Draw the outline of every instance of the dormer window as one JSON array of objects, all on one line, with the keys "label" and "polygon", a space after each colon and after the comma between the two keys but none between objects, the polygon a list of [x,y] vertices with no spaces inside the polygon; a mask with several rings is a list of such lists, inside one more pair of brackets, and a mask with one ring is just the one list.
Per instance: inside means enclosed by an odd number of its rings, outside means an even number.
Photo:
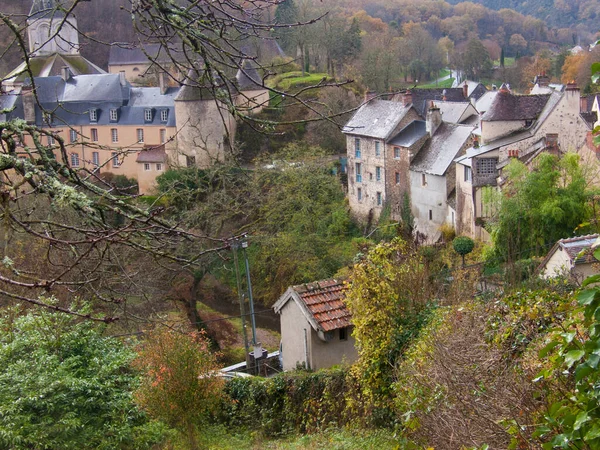
[{"label": "dormer window", "polygon": [[167,122],[168,118],[168,112],[170,112],[166,109],[163,110],[162,109],[160,114],[161,122]]},{"label": "dormer window", "polygon": [[90,109],[89,112],[89,116],[90,122],[94,123],[97,122],[98,115],[97,113],[97,109]]},{"label": "dormer window", "polygon": [[111,122],[117,122],[118,118],[118,109],[115,108],[111,108],[110,111],[110,117],[109,117]]},{"label": "dormer window", "polygon": [[152,122],[153,116],[152,112],[152,108],[146,108],[144,111],[144,118],[145,122]]}]

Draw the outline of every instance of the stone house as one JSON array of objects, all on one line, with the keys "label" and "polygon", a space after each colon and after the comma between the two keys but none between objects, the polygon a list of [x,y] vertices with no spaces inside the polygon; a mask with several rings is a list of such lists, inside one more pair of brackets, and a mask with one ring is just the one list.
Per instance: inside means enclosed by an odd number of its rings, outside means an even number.
[{"label": "stone house", "polygon": [[[408,166],[411,158],[411,149],[419,147],[425,136],[421,131],[407,128],[410,123],[420,118],[410,103],[406,104],[401,102],[375,99],[364,104],[353,116],[344,127],[342,131],[346,136],[348,163],[348,195],[350,207],[354,215],[360,220],[365,221],[370,218],[377,219],[387,201],[392,205],[392,209],[399,208],[399,196],[387,198],[389,191],[385,188],[393,186],[396,193],[409,192]],[[411,137],[400,144],[395,140],[403,133]]]},{"label": "stone house", "polygon": [[597,267],[600,262],[592,255],[592,246],[598,238],[598,234],[583,236],[559,240],[548,253],[538,268],[537,271],[542,278],[552,278],[558,276],[567,276],[572,278],[577,282],[581,283],[587,277],[598,273]]},{"label": "stone house", "polygon": [[344,303],[344,296],[345,287],[343,282],[335,279],[330,279],[291,287],[280,297],[273,307],[276,313],[280,315],[281,329],[281,358],[283,362],[283,370],[288,371],[302,366],[314,370],[330,367],[337,364],[346,363],[351,363],[356,360],[358,356],[352,331],[351,315]]},{"label": "stone house", "polygon": [[482,226],[488,213],[483,200],[483,187],[497,187],[502,180],[502,168],[507,165],[511,158],[520,158],[523,162],[531,161],[531,156],[543,151],[553,151],[557,153],[578,150],[585,144],[590,127],[588,123],[580,113],[580,100],[579,89],[573,85],[569,85],[563,90],[555,90],[550,94],[528,95],[514,95],[504,84],[493,100],[489,109],[481,118],[479,130],[474,131],[478,138],[465,154],[457,159],[456,194],[457,232],[474,238],[486,240],[489,236]]}]

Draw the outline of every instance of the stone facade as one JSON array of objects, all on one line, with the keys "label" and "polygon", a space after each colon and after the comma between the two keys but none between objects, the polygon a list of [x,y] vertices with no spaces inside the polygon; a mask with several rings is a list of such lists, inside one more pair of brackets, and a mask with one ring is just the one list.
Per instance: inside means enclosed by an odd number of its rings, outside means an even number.
[{"label": "stone facade", "polygon": [[[387,203],[397,206],[402,199],[402,189],[408,190],[409,183],[408,164],[409,153],[406,148],[399,160],[394,157],[394,148],[387,143],[389,138],[394,136],[410,123],[419,118],[415,110],[409,109],[387,135],[388,139],[370,137],[354,133],[347,133],[346,139],[348,162],[348,195],[351,212],[361,221],[365,221],[371,218],[376,220]],[[397,185],[395,184],[395,171],[400,171],[400,180],[405,180]],[[357,144],[361,152],[357,153]]]}]

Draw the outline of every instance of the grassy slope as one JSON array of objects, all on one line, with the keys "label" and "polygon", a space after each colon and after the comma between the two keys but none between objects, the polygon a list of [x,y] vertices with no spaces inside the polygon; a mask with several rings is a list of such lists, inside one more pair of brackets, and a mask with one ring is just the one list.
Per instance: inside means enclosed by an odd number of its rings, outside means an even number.
[{"label": "grassy slope", "polygon": [[224,428],[214,428],[204,429],[204,433],[201,444],[204,448],[218,450],[256,450],[260,449],[273,450],[358,450],[367,449],[390,450],[398,448],[398,441],[391,431],[377,430],[332,430],[312,435],[299,435],[277,440],[265,440],[249,432],[245,432],[234,434]]}]

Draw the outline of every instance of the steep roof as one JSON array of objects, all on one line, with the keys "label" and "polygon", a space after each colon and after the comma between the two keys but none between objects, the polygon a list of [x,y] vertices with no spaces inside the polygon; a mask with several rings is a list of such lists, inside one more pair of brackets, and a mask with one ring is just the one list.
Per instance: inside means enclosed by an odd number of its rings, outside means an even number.
[{"label": "steep roof", "polygon": [[364,104],[354,115],[342,129],[343,133],[365,136],[385,140],[389,138],[391,134],[410,109],[412,106],[406,106],[400,102],[375,99]]},{"label": "steep roof", "polygon": [[529,120],[536,120],[544,108],[550,97],[550,94],[530,95],[514,95],[507,89],[501,88],[498,92],[489,108],[483,116],[481,121],[506,121]]},{"label": "steep roof", "polygon": [[458,125],[442,122],[432,137],[427,142],[419,152],[411,163],[410,170],[415,172],[426,173],[440,176],[444,175],[451,164],[470,137],[474,127],[470,126]]},{"label": "steep roof", "polygon": [[[41,77],[60,76],[62,72],[62,67],[68,67],[72,75],[98,74],[105,74],[105,71],[80,55],[70,55],[55,53],[45,56],[38,56],[30,58],[29,65],[29,69],[33,74],[34,77]],[[23,81],[29,77],[29,71],[26,71],[26,64],[22,63],[5,77],[5,79],[10,79],[14,77],[16,81]]]},{"label": "steep roof", "polygon": [[[477,112],[470,102],[460,102],[438,101],[440,102],[435,102],[435,106],[439,108],[442,116],[442,120],[445,122],[457,124],[470,117],[477,114]],[[466,115],[469,109],[471,109],[471,115]]]},{"label": "steep roof", "polygon": [[63,17],[64,13],[57,8],[61,4],[56,0],[34,0],[28,17],[29,19],[42,17],[47,15],[57,17]]},{"label": "steep roof", "polygon": [[280,313],[282,309],[288,301],[293,299],[298,305],[315,330],[325,332],[347,327],[351,325],[351,314],[344,302],[346,288],[343,281],[332,279],[324,280],[290,287],[273,306],[276,313]]},{"label": "steep roof", "polygon": [[[90,125],[89,111],[94,108],[97,113],[97,125],[105,125],[111,123],[109,109],[118,109],[118,119],[116,123],[120,125],[148,125],[175,126],[175,116],[174,103],[180,88],[169,88],[165,94],[161,94],[158,87],[144,87],[132,88],[130,84],[121,85],[119,74],[101,74],[97,75],[83,75],[72,77],[66,81],[59,77],[47,77],[35,78],[36,90],[40,104],[47,111],[52,111],[53,125],[60,126],[67,125]],[[41,109],[36,104],[36,123],[42,127],[44,119]],[[151,109],[151,121],[146,117],[146,109]],[[164,110],[168,111],[164,115],[160,112]]]},{"label": "steep roof", "polygon": [[485,113],[491,106],[498,92],[497,89],[493,91],[488,91],[477,100],[475,106],[476,110],[480,113]]},{"label": "steep roof", "polygon": [[416,88],[410,90],[413,105],[421,117],[425,117],[429,105],[431,101],[442,101],[442,100],[454,102],[469,102],[469,99],[464,96],[463,88],[442,88],[420,89]]},{"label": "steep roof", "polygon": [[477,100],[487,92],[487,88],[482,83],[474,81],[469,80],[465,80],[465,81],[459,84],[458,87],[462,88],[463,86],[467,85],[467,95],[469,99],[473,99]]},{"label": "steep roof", "polygon": [[238,86],[241,91],[250,90],[263,89],[264,85],[263,81],[257,70],[257,64],[250,60],[245,60],[236,75],[236,79]]},{"label": "steep roof", "polygon": [[420,139],[427,134],[426,125],[426,121],[416,120],[410,123],[406,126],[396,135],[389,142],[391,145],[403,147],[409,147],[411,146]]}]

